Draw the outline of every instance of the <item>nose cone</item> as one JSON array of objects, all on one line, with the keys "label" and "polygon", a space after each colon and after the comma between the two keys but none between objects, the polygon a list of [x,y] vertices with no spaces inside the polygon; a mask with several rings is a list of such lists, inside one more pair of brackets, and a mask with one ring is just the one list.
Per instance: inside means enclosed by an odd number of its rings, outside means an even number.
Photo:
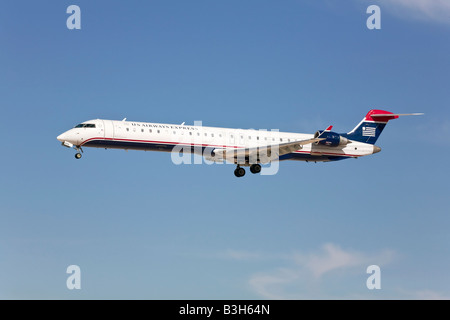
[{"label": "nose cone", "polygon": [[57,135],[57,140],[61,141],[59,142],[64,142],[65,140],[65,138],[66,136],[64,132],[62,135],[61,133],[58,137]]},{"label": "nose cone", "polygon": [[374,145],[373,148],[373,154],[377,153],[381,151],[381,148],[377,146]]}]

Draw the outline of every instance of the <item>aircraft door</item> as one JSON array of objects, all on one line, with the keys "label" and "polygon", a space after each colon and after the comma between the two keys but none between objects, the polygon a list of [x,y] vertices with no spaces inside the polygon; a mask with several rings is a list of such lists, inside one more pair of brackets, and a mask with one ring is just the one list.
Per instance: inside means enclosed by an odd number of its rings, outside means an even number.
[{"label": "aircraft door", "polygon": [[227,135],[227,142],[228,146],[232,147],[235,146],[236,140],[235,133],[233,132],[228,132]]},{"label": "aircraft door", "polygon": [[105,138],[109,138],[113,139],[114,137],[114,129],[113,122],[110,120],[103,120],[103,126],[104,128],[103,133],[103,137]]},{"label": "aircraft door", "polygon": [[238,144],[240,147],[244,147],[246,145],[245,134],[244,132],[238,132],[237,137]]},{"label": "aircraft door", "polygon": [[103,137],[104,133],[104,130],[103,121],[96,121],[96,132],[95,136],[98,137]]},{"label": "aircraft door", "polygon": [[126,132],[129,132],[130,130],[130,126],[128,122],[124,121],[114,121],[113,124],[113,130],[114,138],[126,138]]}]

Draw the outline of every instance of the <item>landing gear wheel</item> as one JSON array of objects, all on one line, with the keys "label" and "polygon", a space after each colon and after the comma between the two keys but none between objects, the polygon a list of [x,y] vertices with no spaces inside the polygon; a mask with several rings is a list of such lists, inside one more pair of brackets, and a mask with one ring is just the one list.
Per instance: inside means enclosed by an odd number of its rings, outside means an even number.
[{"label": "landing gear wheel", "polygon": [[75,156],[76,159],[80,159],[82,157],[81,153],[76,153]]},{"label": "landing gear wheel", "polygon": [[251,173],[256,174],[260,172],[261,170],[261,165],[257,164],[254,164],[250,166],[250,169]]},{"label": "landing gear wheel", "polygon": [[237,167],[234,172],[235,176],[237,177],[241,177],[245,175],[245,169],[240,167]]}]

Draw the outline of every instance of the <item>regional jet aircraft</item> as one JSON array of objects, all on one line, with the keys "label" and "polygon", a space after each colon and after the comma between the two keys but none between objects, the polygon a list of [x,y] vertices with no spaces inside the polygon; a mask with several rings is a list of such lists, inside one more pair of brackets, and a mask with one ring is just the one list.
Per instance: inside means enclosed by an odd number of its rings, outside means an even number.
[{"label": "regional jet aircraft", "polygon": [[236,167],[234,173],[237,178],[245,175],[245,167],[249,167],[250,171],[255,174],[261,172],[261,164],[267,164],[275,161],[292,160],[318,162],[334,161],[351,158],[356,158],[377,153],[382,149],[374,144],[389,121],[404,115],[421,115],[421,113],[397,114],[382,110],[370,110],[358,125],[348,133],[336,133],[331,131],[332,127],[309,134],[261,130],[236,129],[185,125],[138,122],[124,120],[120,121],[96,119],[84,122],[56,137],[65,147],[74,148],[77,152],[74,157],[80,160],[83,151],[82,147],[107,148],[117,149],[174,152],[181,154],[188,153],[199,154],[209,161],[234,163]]}]

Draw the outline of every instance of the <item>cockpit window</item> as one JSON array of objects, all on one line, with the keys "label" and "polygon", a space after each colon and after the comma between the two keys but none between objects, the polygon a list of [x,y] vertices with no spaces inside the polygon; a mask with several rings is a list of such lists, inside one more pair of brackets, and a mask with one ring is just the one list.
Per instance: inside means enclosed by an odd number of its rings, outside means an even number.
[{"label": "cockpit window", "polygon": [[75,128],[94,128],[96,127],[95,124],[81,123],[83,124],[79,124],[74,127]]}]

